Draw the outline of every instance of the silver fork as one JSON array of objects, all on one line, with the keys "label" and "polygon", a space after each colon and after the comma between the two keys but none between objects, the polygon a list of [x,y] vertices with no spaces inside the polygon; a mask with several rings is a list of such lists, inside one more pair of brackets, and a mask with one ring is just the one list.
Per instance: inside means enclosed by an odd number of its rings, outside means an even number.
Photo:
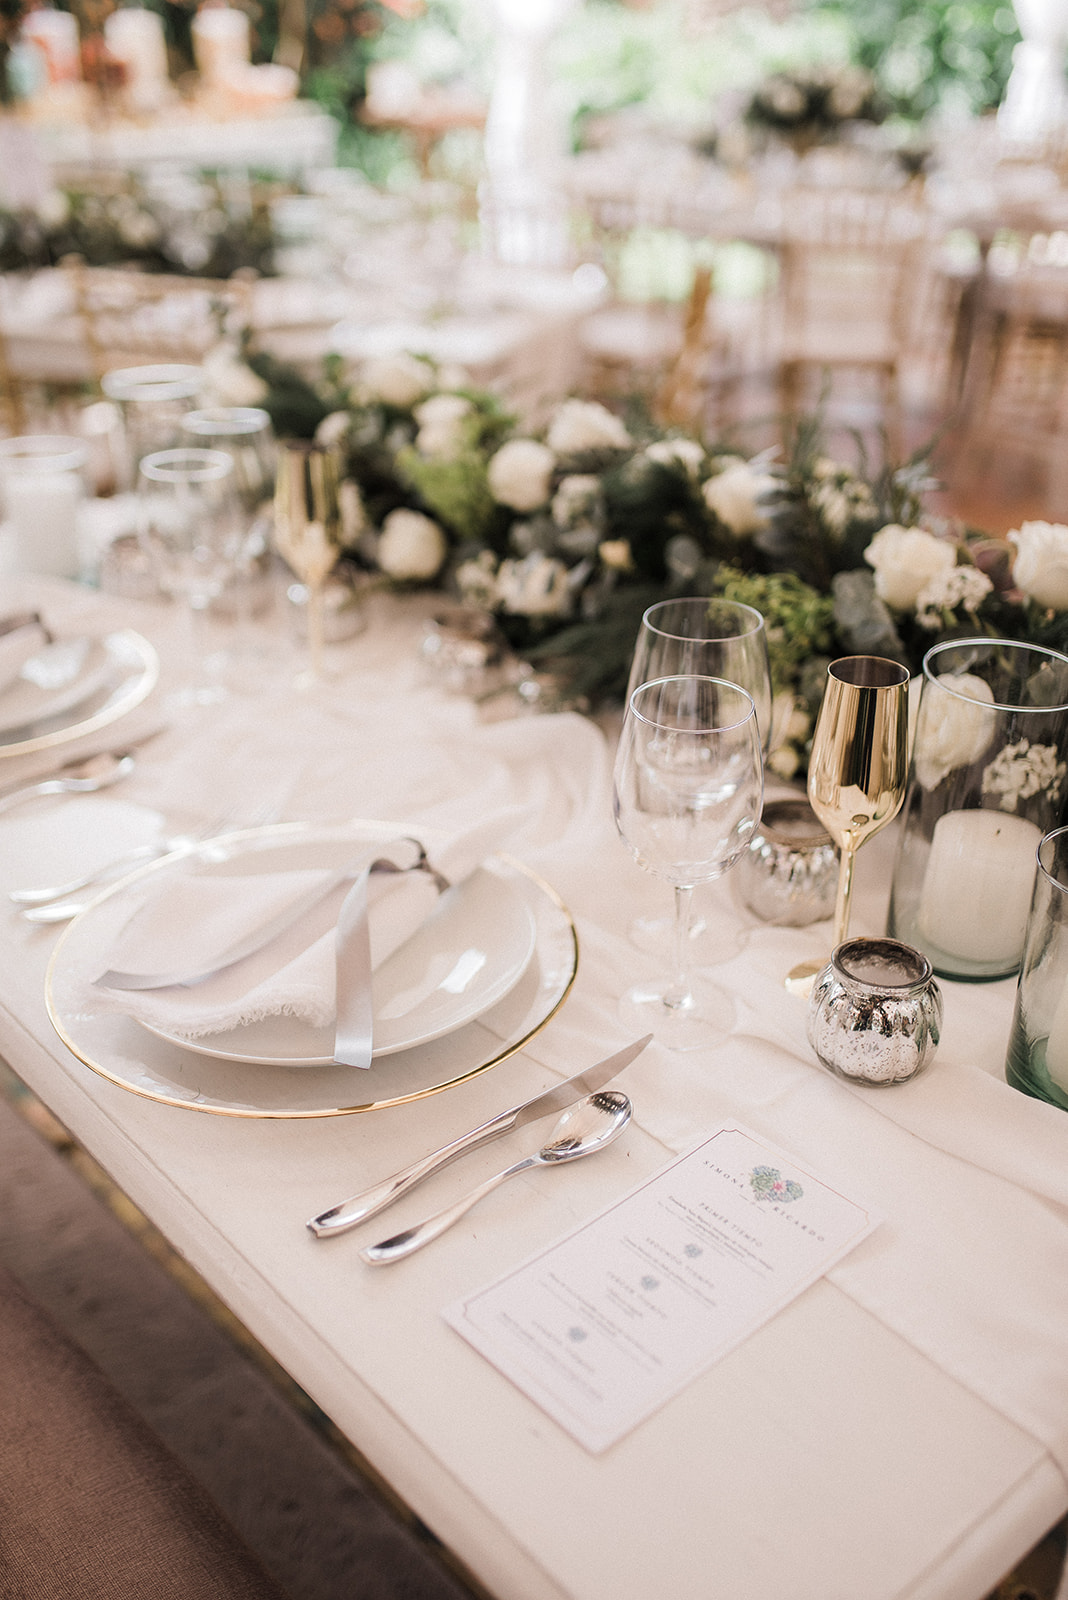
[{"label": "silver fork", "polygon": [[9,898],[22,909],[26,920],[43,923],[67,920],[83,907],[81,902],[73,906],[66,903],[69,896],[123,874],[138,864],[186,848],[190,849],[218,834],[240,828],[256,827],[270,822],[277,813],[274,807],[262,806],[240,817],[228,813],[220,815],[199,829],[133,848],[87,873],[58,885],[35,886],[9,891]]}]

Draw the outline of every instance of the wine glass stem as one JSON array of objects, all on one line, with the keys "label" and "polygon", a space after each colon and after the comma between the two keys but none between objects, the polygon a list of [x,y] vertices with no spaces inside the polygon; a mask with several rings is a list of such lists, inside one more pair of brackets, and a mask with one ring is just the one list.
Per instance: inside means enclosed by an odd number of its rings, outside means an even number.
[{"label": "wine glass stem", "polygon": [[853,871],[856,848],[850,841],[842,845],[836,901],[834,924],[834,947],[837,948],[846,938],[849,924],[853,883]]},{"label": "wine glass stem", "polygon": [[690,929],[692,910],[693,886],[674,886],[675,909],[672,983],[663,992],[663,1004],[673,1010],[685,1007],[691,1000],[690,955]]}]

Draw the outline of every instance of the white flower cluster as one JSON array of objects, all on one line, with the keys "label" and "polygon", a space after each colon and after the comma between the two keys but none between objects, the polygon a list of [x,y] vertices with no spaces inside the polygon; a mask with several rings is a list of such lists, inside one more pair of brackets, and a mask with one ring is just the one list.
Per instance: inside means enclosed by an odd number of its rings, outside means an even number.
[{"label": "white flower cluster", "polygon": [[449,393],[439,393],[428,398],[415,408],[414,417],[419,426],[414,447],[425,457],[447,459],[454,459],[463,447],[465,436],[464,423],[474,410],[472,403],[463,396]]},{"label": "white flower cluster", "polygon": [[818,512],[828,530],[835,535],[841,535],[853,519],[860,517],[875,517],[876,507],[869,486],[846,467],[829,458],[819,458],[814,464],[812,473],[816,486],[810,497],[811,503]]},{"label": "white flower cluster", "polygon": [[390,512],[384,520],[377,548],[377,564],[386,575],[401,581],[427,581],[435,577],[443,565],[448,551],[447,539],[442,529],[434,520],[419,512],[404,508],[398,508]]},{"label": "white flower cluster", "polygon": [[917,621],[921,627],[933,630],[942,626],[944,612],[955,611],[959,606],[973,615],[994,587],[989,578],[977,568],[968,566],[957,566],[940,570],[928,581],[917,597],[916,603]]},{"label": "white flower cluster", "polygon": [[563,561],[536,550],[521,558],[507,558],[498,563],[492,552],[482,551],[477,558],[461,564],[455,575],[458,588],[465,603],[519,615],[548,617],[566,615],[572,607],[571,575]]},{"label": "white flower cluster", "polygon": [[564,402],[557,408],[551,420],[547,436],[548,449],[559,455],[573,455],[609,449],[628,449],[634,444],[623,422],[600,403],[572,399]]},{"label": "white flower cluster", "polygon": [[1045,793],[1052,802],[1057,800],[1068,766],[1059,760],[1056,747],[1047,745],[1031,745],[1026,738],[1012,745],[1005,746],[983,774],[982,793],[999,795],[999,809],[1015,812],[1020,801]]},{"label": "white flower cluster", "polygon": [[1040,521],[1024,522],[1020,529],[1011,531],[1007,538],[1017,547],[1013,569],[1013,580],[1017,588],[1038,605],[1054,609],[1068,609],[1068,526]]}]

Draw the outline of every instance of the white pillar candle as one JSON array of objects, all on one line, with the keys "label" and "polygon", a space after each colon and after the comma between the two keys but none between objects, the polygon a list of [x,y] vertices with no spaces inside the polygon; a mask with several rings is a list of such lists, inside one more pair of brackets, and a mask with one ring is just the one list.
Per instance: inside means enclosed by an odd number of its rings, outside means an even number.
[{"label": "white pillar candle", "polygon": [[104,26],[105,41],[111,54],[122,63],[126,71],[125,98],[134,109],[149,110],[157,108],[165,97],[168,84],[168,63],[162,20],[156,13],[142,8],[125,8],[115,11],[106,18]]},{"label": "white pillar candle", "polygon": [[1054,1013],[1046,1048],[1046,1068],[1050,1078],[1063,1090],[1068,1091],[1068,985],[1066,985]]},{"label": "white pillar candle", "polygon": [[198,69],[204,82],[213,86],[224,84],[228,74],[233,68],[247,65],[250,59],[250,28],[248,16],[235,8],[223,6],[207,6],[199,10],[191,25],[194,53]]},{"label": "white pillar candle", "polygon": [[79,31],[76,17],[69,12],[50,9],[42,9],[30,12],[21,22],[20,29],[23,39],[32,41],[40,51],[45,61],[49,82],[54,83],[79,81],[81,74]]},{"label": "white pillar candle", "polygon": [[972,962],[1013,964],[1022,957],[1036,865],[1036,852],[1043,833],[1034,823],[1005,812],[983,809],[946,812],[935,825],[919,906],[918,923],[921,933],[944,954]]},{"label": "white pillar candle", "polygon": [[80,567],[77,537],[78,508],[83,498],[82,485],[77,473],[42,470],[7,474],[3,486],[3,496],[8,517],[12,567],[15,571],[63,577],[77,577]]}]

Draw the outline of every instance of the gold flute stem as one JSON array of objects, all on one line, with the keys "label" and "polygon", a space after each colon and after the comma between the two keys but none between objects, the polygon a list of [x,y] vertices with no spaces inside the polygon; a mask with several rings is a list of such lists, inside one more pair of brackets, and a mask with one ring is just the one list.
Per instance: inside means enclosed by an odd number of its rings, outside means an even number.
[{"label": "gold flute stem", "polygon": [[836,948],[846,939],[850,915],[853,880],[853,869],[856,851],[856,846],[849,840],[842,844],[834,923],[834,947]]},{"label": "gold flute stem", "polygon": [[322,678],[322,664],[324,640],[322,583],[309,586],[308,603],[308,634],[310,658],[310,678],[316,682]]}]

